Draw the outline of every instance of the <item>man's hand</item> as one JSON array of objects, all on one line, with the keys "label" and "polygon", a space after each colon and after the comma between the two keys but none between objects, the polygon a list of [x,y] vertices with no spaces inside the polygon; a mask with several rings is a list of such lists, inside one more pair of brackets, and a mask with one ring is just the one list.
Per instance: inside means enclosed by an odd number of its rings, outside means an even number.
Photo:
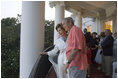
[{"label": "man's hand", "polygon": [[67,75],[67,69],[69,65],[68,63],[64,65],[64,71]]}]

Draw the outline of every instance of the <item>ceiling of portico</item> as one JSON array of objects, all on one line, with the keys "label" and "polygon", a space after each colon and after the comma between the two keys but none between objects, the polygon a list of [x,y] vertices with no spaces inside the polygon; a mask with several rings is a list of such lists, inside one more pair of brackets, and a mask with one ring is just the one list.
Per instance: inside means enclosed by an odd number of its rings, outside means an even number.
[{"label": "ceiling of portico", "polygon": [[96,17],[97,15],[98,12],[100,17],[101,16],[103,18],[107,17],[106,16],[106,10],[105,12],[106,8],[107,8],[117,3],[115,2],[117,1],[65,1],[65,6],[66,10],[70,11],[70,8],[79,12],[81,12],[83,17],[89,16],[90,17]]},{"label": "ceiling of portico", "polygon": [[86,1],[84,2],[94,6],[105,9],[115,4],[117,2],[113,1]]}]

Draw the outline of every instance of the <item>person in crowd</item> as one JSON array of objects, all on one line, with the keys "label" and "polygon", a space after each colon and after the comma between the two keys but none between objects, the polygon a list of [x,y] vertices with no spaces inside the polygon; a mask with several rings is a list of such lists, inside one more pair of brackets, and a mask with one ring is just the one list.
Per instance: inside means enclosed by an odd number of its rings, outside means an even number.
[{"label": "person in crowd", "polygon": [[[103,32],[101,32],[100,37],[99,35],[100,41],[98,46],[98,50],[95,58],[96,63],[100,64],[101,66],[102,63],[102,61],[103,57],[102,59],[103,55],[101,45],[101,43],[103,40],[105,36],[105,33]],[[100,66],[96,69],[100,70],[101,68],[102,67]]]},{"label": "person in crowd", "polygon": [[117,33],[114,33],[114,37],[113,50],[112,63],[113,69],[112,78],[117,78]]},{"label": "person in crowd", "polygon": [[88,64],[87,73],[87,77],[90,78],[90,70],[91,58],[91,54],[90,43],[87,43],[86,47],[87,45],[87,58]]},{"label": "person in crowd", "polygon": [[114,40],[117,39],[117,33],[114,33]]},{"label": "person in crowd", "polygon": [[69,32],[68,36],[67,45],[66,54],[67,62],[64,69],[64,72],[67,73],[68,77],[71,78],[84,78],[86,77],[86,73],[88,65],[87,61],[87,57],[85,49],[86,49],[86,41],[83,33],[81,29],[74,25],[74,22],[72,18],[70,17],[66,17],[68,18],[64,18],[62,21],[62,24],[65,29],[65,30]]},{"label": "person in crowd", "polygon": [[89,32],[88,33],[86,28],[84,28],[84,35],[86,39],[86,43],[90,43],[91,38],[92,38]]},{"label": "person in crowd", "polygon": [[101,46],[103,50],[103,61],[102,61],[104,65],[103,64],[104,68],[103,66],[103,72],[105,72],[105,77],[110,77],[111,76],[112,68],[112,62],[113,48],[113,42],[114,40],[112,36],[111,35],[111,31],[108,29],[106,29],[105,32],[105,37],[101,43]]},{"label": "person in crowd", "polygon": [[92,55],[91,60],[93,65],[95,62],[95,58],[98,48],[98,42],[96,37],[97,33],[95,32],[92,33],[91,46]]},{"label": "person in crowd", "polygon": [[[66,78],[67,76],[64,71],[64,65],[66,61],[66,53],[65,55],[66,47],[67,33],[66,32],[62,25],[63,24],[58,24],[56,27],[56,29],[58,32],[60,36],[56,41],[56,43],[54,49],[48,52],[40,52],[41,55],[49,55],[49,57],[56,55],[57,52],[60,51],[59,53],[58,60],[58,64],[55,70],[56,71],[57,77],[62,78]],[[53,62],[52,64],[54,64]]]},{"label": "person in crowd", "polygon": [[102,36],[98,35],[97,36],[96,38],[98,43],[100,42],[100,37]]}]

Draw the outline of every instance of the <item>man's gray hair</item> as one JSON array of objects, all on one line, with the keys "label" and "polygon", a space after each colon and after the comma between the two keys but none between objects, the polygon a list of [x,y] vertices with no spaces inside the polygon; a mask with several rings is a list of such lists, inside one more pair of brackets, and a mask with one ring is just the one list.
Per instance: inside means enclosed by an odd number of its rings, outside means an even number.
[{"label": "man's gray hair", "polygon": [[69,22],[73,22],[72,23],[74,26],[74,21],[71,17],[67,17],[63,19],[69,23]]}]

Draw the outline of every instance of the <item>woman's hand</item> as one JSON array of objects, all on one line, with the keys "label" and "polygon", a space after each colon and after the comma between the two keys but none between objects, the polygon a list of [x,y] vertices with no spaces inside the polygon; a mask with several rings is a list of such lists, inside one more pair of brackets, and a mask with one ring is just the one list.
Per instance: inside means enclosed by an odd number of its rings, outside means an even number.
[{"label": "woman's hand", "polygon": [[40,52],[40,55],[48,55],[47,52]]},{"label": "woman's hand", "polygon": [[69,65],[68,63],[64,65],[64,71],[67,75],[67,69]]}]

